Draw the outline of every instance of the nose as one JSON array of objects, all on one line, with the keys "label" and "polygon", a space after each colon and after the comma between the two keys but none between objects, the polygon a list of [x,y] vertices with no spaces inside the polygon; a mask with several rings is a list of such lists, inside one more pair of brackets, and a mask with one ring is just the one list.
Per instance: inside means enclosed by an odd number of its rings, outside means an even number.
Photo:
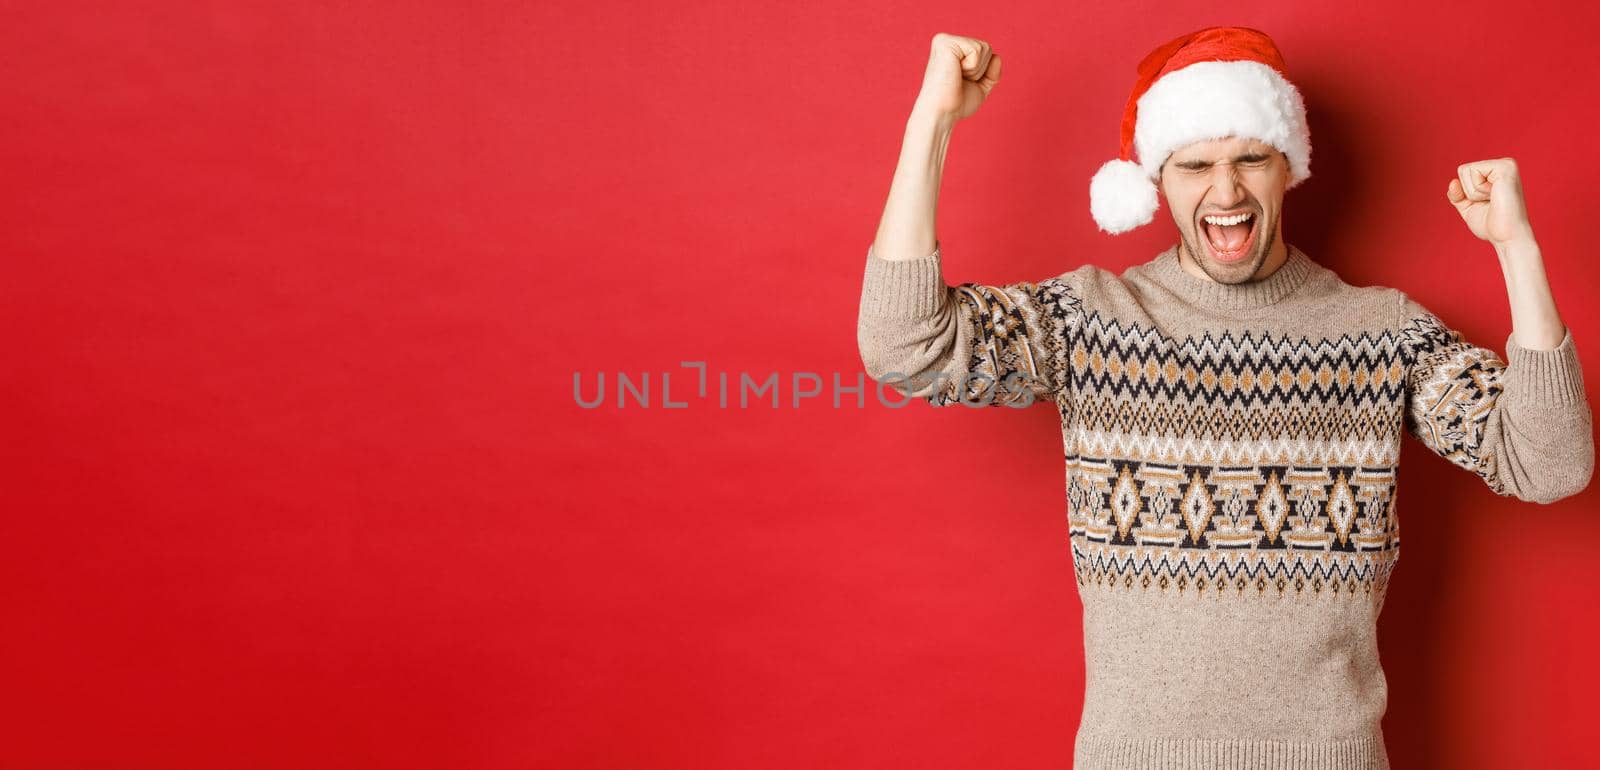
[{"label": "nose", "polygon": [[1225,209],[1235,206],[1243,200],[1243,189],[1238,179],[1235,167],[1232,163],[1218,163],[1211,168],[1211,181],[1214,193],[1213,201],[1217,207]]}]

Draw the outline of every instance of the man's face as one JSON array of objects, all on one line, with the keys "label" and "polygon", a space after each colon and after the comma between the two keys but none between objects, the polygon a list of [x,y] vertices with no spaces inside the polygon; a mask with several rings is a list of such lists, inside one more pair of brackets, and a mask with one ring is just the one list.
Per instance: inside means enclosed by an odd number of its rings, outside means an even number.
[{"label": "man's face", "polygon": [[1281,236],[1280,219],[1283,198],[1289,181],[1288,161],[1280,151],[1259,140],[1228,138],[1191,143],[1170,155],[1161,170],[1161,188],[1179,230],[1185,257],[1217,282],[1231,284],[1251,281],[1271,256]]}]

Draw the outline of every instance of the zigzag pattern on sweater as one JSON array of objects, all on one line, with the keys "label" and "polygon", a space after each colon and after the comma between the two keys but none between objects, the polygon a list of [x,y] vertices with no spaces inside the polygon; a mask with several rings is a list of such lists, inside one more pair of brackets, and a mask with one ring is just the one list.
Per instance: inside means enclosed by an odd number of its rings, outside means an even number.
[{"label": "zigzag pattern on sweater", "polygon": [[[927,399],[938,406],[960,401],[1006,405],[1031,396],[1053,398],[1060,412],[1066,445],[1070,533],[1080,583],[1111,587],[1182,591],[1224,586],[1267,592],[1378,596],[1399,552],[1398,522],[1393,508],[1402,431],[1409,430],[1434,452],[1482,477],[1501,495],[1494,455],[1481,449],[1506,365],[1494,351],[1470,344],[1431,314],[1409,319],[1398,331],[1364,332],[1317,339],[1243,331],[1173,337],[1156,328],[1087,312],[1072,284],[1060,278],[1001,286],[963,284],[953,288],[965,361],[973,379],[950,381]],[[1020,377],[1025,386],[1006,389],[1007,377]]]},{"label": "zigzag pattern on sweater", "polygon": [[1230,408],[1295,401],[1319,405],[1390,404],[1404,389],[1405,367],[1393,338],[1386,335],[1375,337],[1366,334],[1317,341],[1244,333],[1236,337],[1227,331],[1216,337],[1209,333],[1176,341],[1156,330],[1134,324],[1125,328],[1117,321],[1102,322],[1097,314],[1073,346],[1071,374],[1081,390],[1135,398],[1166,399],[1185,404]]},{"label": "zigzag pattern on sweater", "polygon": [[1277,596],[1314,596],[1319,595],[1363,597],[1380,603],[1398,558],[1385,553],[1365,558],[1346,558],[1331,554],[1283,553],[1264,557],[1247,552],[1223,553],[1209,559],[1164,549],[1115,547],[1085,548],[1074,541],[1072,545],[1076,577],[1079,585],[1119,589],[1155,590],[1203,597],[1209,595],[1220,598],[1230,592]]},{"label": "zigzag pattern on sweater", "polygon": [[1204,594],[1213,589],[1278,595],[1365,596],[1379,603],[1399,553],[1399,529],[1393,506],[1402,426],[1400,405],[1407,397],[1407,358],[1399,337],[1384,331],[1318,339],[1229,332],[1175,338],[1149,327],[1088,315],[1070,345],[1068,384],[1058,399],[1066,444],[1068,516],[1075,570],[1080,585],[1114,589]]}]

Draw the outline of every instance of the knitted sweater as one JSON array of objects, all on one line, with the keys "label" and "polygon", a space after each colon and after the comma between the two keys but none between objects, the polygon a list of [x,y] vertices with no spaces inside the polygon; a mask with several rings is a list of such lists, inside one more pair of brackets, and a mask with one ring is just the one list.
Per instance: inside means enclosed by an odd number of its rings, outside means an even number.
[{"label": "knitted sweater", "polygon": [[1288,261],[1265,279],[1232,286],[1194,277],[1179,265],[1176,243],[1154,259],[1116,274],[1089,264],[1043,281],[994,286],[943,283],[938,242],[932,254],[907,261],[884,260],[868,250],[858,326],[859,352],[870,377],[932,403],[1017,404],[1034,398],[1056,406],[1064,443],[1066,508],[1072,562],[1083,607],[1086,692],[1074,749],[1077,770],[1146,768],[1387,769],[1381,725],[1388,687],[1378,656],[1376,623],[1400,548],[1396,477],[1403,428],[1429,449],[1474,474],[1498,495],[1551,502],[1584,489],[1593,468],[1592,418],[1570,329],[1554,350],[1525,349],[1508,336],[1505,357],[1471,343],[1399,289],[1350,285],[1290,244]]}]

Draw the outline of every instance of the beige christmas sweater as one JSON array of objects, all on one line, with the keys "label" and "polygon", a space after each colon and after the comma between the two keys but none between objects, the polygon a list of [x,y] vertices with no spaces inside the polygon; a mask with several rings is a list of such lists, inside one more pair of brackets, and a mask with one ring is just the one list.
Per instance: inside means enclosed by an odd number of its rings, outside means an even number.
[{"label": "beige christmas sweater", "polygon": [[1522,348],[1508,335],[1505,356],[1471,343],[1399,289],[1350,285],[1290,244],[1288,262],[1263,280],[1233,286],[1190,275],[1178,263],[1177,246],[1118,274],[1088,264],[1038,283],[946,285],[941,274],[939,244],[932,254],[912,260],[888,261],[868,250],[858,327],[859,351],[869,376],[935,404],[1014,405],[1036,400],[1053,403],[1060,418],[1071,556],[1084,609],[1085,697],[1073,753],[1077,770],[1256,768],[1267,770],[1388,768],[1382,732],[1388,687],[1378,654],[1376,623],[1400,548],[1396,477],[1403,430],[1501,495],[1548,504],[1586,487],[1593,467],[1592,417],[1571,332],[1552,350]]}]

